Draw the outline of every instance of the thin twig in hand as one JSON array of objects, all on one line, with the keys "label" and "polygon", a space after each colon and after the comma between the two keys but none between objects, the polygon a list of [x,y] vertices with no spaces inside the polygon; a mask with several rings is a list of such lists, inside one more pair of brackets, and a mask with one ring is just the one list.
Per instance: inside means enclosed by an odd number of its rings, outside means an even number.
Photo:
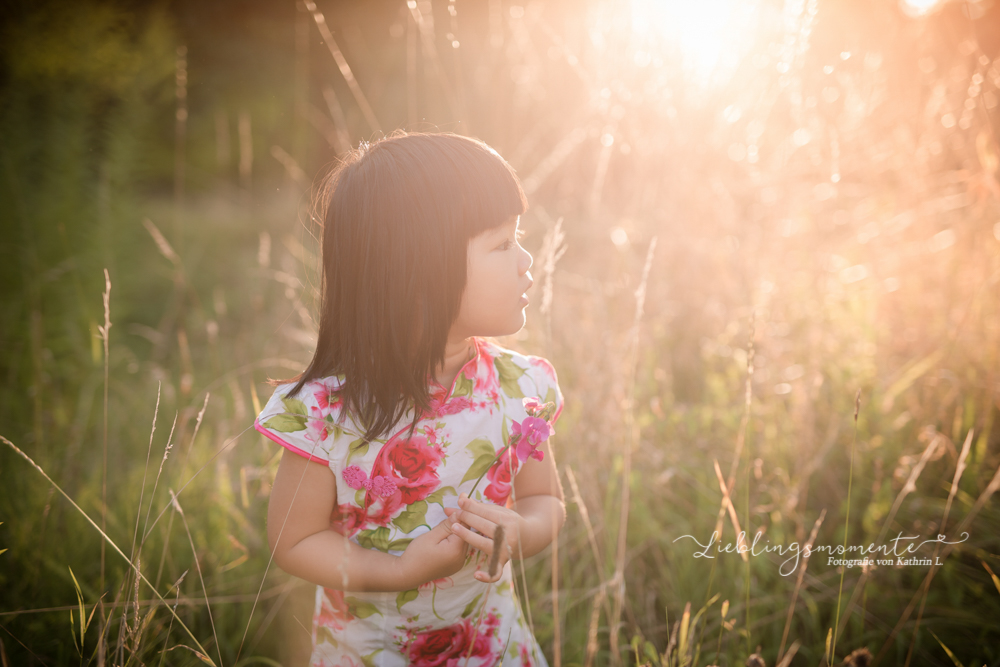
[{"label": "thin twig in hand", "polygon": [[491,556],[488,565],[488,572],[491,579],[496,576],[499,566],[501,552],[506,542],[505,530],[502,524],[498,524],[494,532],[493,539],[494,544]]}]

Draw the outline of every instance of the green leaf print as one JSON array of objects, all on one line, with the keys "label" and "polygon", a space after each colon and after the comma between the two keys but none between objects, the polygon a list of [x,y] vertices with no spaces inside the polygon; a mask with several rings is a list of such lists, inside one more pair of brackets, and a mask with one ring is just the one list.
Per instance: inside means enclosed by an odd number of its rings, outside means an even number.
[{"label": "green leaf print", "polygon": [[356,490],[355,501],[358,506],[363,507],[365,506],[365,498],[367,491],[363,488]]},{"label": "green leaf print", "polygon": [[377,667],[375,661],[375,655],[383,650],[380,648],[364,656],[360,656],[364,667]]},{"label": "green leaf print", "polygon": [[389,552],[389,541],[390,529],[386,527],[380,527],[373,530],[364,530],[358,533],[357,537],[359,545],[365,548],[372,549],[376,549],[385,552]]},{"label": "green leaf print", "polygon": [[348,607],[348,613],[353,616],[363,619],[376,614],[382,615],[375,605],[365,601],[352,597],[345,597],[344,600]]},{"label": "green leaf print", "polygon": [[402,538],[400,539],[394,540],[388,544],[388,551],[404,551],[409,544],[413,541],[413,538]]},{"label": "green leaf print", "polygon": [[514,363],[511,355],[507,354],[501,354],[494,358],[494,363],[497,369],[500,381],[502,391],[508,396],[514,398],[523,398],[524,394],[520,388],[518,380],[526,371]]},{"label": "green leaf print", "polygon": [[317,629],[317,643],[329,643],[335,647],[339,647],[339,643],[331,628],[320,626]]},{"label": "green leaf print", "polygon": [[497,455],[493,445],[488,439],[482,438],[477,438],[468,444],[466,448],[473,454],[473,463],[459,484],[463,484],[467,481],[480,478],[491,466]]},{"label": "green leaf print", "polygon": [[263,424],[266,428],[281,432],[292,432],[305,430],[308,411],[304,403],[298,399],[283,397],[282,402],[286,412],[274,416],[265,421]]},{"label": "green leaf print", "polygon": [[456,379],[452,396],[462,396],[471,398],[474,390],[474,381],[463,374],[459,374]]},{"label": "green leaf print", "polygon": [[280,414],[272,417],[263,422],[263,426],[272,430],[282,432],[292,432],[305,430],[306,426],[306,417]]},{"label": "green leaf print", "polygon": [[429,503],[435,503],[440,505],[443,507],[444,503],[442,502],[447,495],[457,495],[457,491],[452,487],[442,487],[430,495],[425,499]]},{"label": "green leaf print", "polygon": [[356,457],[364,457],[367,453],[369,449],[369,442],[361,438],[359,438],[350,443],[348,451],[347,464],[350,465],[352,459]]},{"label": "green leaf print", "polygon": [[550,387],[547,392],[545,398],[543,402],[550,402],[557,406],[557,400],[556,393],[554,388]]},{"label": "green leaf print", "polygon": [[309,414],[305,404],[301,400],[293,398],[283,397],[282,401],[286,409],[286,412],[306,416]]},{"label": "green leaf print", "polygon": [[428,505],[426,501],[422,500],[410,504],[405,511],[393,519],[393,523],[405,533],[410,533],[416,528],[425,524]]},{"label": "green leaf print", "polygon": [[401,613],[402,606],[418,597],[419,593],[419,589],[413,589],[411,590],[403,591],[398,594],[396,598],[396,602],[397,610]]},{"label": "green leaf print", "polygon": [[470,616],[474,611],[479,600],[482,595],[482,592],[474,598],[468,604],[463,611],[461,617],[466,618]]}]

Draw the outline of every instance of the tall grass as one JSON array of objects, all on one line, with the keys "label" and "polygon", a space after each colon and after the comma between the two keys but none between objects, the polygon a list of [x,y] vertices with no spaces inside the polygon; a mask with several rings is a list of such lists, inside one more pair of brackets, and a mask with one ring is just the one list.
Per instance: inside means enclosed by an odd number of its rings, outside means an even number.
[{"label": "tall grass", "polygon": [[[537,634],[553,663],[682,665],[813,664],[860,660],[865,647],[879,664],[998,664],[997,510],[1000,226],[996,120],[1000,67],[979,23],[952,6],[923,19],[846,3],[759,4],[759,27],[729,71],[692,73],[669,41],[633,32],[624,4],[583,4],[321,3],[227,13],[227,33],[192,6],[173,16],[125,12],[108,3],[48,4],[49,14],[17,7],[17,38],[4,40],[0,219],[6,224],[0,263],[4,298],[0,470],[0,656],[10,664],[300,664],[309,640],[309,588],[269,568],[263,516],[279,452],[247,428],[269,390],[263,381],[300,370],[313,345],[317,247],[304,179],[378,127],[438,128],[474,134],[493,144],[520,171],[532,205],[524,220],[543,294],[524,331],[502,343],[551,357],[567,399],[554,447],[567,490],[569,520],[553,549],[529,561],[518,580]],[[923,547],[935,565],[837,569],[821,551],[782,574],[783,555],[693,554],[716,530],[721,544],[861,545],[910,536],[968,541]],[[176,132],[178,51],[185,44],[184,132]],[[179,164],[173,143],[187,139]]]}]

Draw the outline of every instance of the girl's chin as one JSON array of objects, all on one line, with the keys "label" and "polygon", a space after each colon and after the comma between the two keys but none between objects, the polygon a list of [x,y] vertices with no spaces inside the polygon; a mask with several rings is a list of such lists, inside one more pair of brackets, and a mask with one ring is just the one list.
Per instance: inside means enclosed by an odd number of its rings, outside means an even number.
[{"label": "girl's chin", "polygon": [[516,334],[523,329],[526,322],[526,319],[522,311],[519,318],[515,318],[514,322],[509,326],[501,328],[498,328],[495,333],[485,335],[489,337],[497,337],[510,336]]}]

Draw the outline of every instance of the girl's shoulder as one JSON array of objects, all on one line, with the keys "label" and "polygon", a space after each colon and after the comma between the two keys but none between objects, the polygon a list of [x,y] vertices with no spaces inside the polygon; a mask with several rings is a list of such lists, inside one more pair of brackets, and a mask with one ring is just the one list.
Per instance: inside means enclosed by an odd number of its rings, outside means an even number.
[{"label": "girl's shoulder", "polygon": [[490,339],[478,339],[478,347],[481,359],[480,368],[486,363],[488,371],[494,378],[502,393],[511,399],[536,398],[543,402],[552,402],[556,405],[557,417],[563,406],[563,396],[558,383],[558,379],[554,366],[544,357],[522,353],[504,347]]},{"label": "girl's shoulder", "polygon": [[295,382],[278,385],[255,421],[255,428],[265,436],[296,453],[321,462],[330,462],[332,443],[346,435],[353,439],[359,437],[359,430],[347,417],[340,392],[343,382],[343,376],[329,376],[306,382],[296,393],[291,391],[297,386]]}]

